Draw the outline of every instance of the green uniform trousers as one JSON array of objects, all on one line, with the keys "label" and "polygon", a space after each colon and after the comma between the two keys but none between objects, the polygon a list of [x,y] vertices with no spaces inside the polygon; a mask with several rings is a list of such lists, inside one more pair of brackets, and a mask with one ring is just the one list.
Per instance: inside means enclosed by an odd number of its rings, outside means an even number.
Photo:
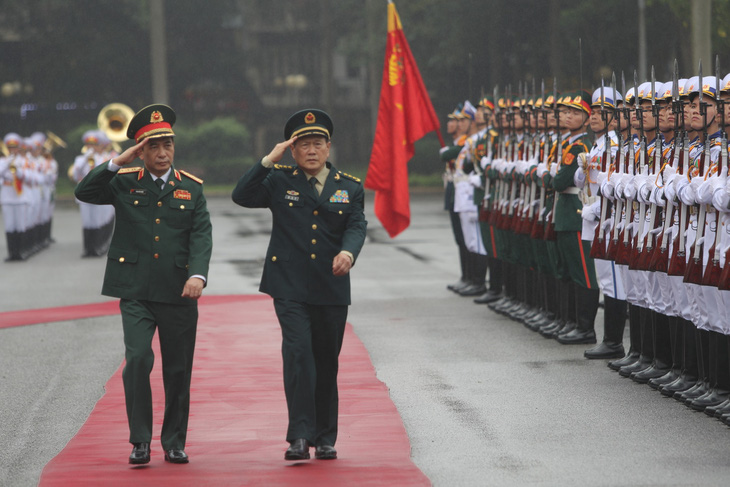
[{"label": "green uniform trousers", "polygon": [[567,272],[567,277],[577,285],[583,288],[592,289],[598,289],[594,260],[590,256],[590,252],[591,242],[581,240],[581,231],[557,231],[557,245],[560,256]]},{"label": "green uniform trousers", "polygon": [[155,360],[151,345],[155,330],[159,330],[159,338],[162,363],[162,371],[165,394],[165,409],[161,435],[163,449],[185,449],[190,401],[190,388],[198,315],[197,305],[180,305],[138,300],[120,299],[120,306],[123,325],[126,363],[123,372],[123,380],[130,433],[130,443],[150,442],[152,438],[152,426],[153,420],[150,375]]},{"label": "green uniform trousers", "polygon": [[274,306],[282,331],[282,349],[284,384],[289,420],[286,439],[289,443],[302,438],[317,446],[328,445],[334,446],[337,436],[338,414],[338,391],[337,387],[338,359],[343,340],[348,310],[347,305],[314,305],[286,299],[274,298]]}]

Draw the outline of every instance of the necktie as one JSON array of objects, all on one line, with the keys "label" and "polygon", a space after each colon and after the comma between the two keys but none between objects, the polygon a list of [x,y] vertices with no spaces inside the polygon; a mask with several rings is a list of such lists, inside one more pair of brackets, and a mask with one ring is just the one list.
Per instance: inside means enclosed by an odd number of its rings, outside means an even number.
[{"label": "necktie", "polygon": [[163,185],[165,184],[163,179],[161,178],[159,178],[155,180],[155,182],[160,190],[162,190]]},{"label": "necktie", "polygon": [[319,194],[316,187],[317,181],[318,180],[314,177],[311,177],[308,181],[315,195],[315,196],[319,196]]}]

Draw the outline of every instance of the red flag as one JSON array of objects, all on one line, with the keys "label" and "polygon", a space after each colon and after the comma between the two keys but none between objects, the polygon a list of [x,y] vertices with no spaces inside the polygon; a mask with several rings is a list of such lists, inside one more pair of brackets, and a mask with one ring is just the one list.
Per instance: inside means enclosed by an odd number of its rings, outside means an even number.
[{"label": "red flag", "polygon": [[430,131],[439,131],[440,125],[403,32],[399,16],[393,3],[388,2],[388,33],[376,131],[368,170],[365,182],[365,187],[376,191],[374,203],[375,214],[392,239],[407,228],[410,222],[408,179],[407,163],[414,155],[414,143]]}]

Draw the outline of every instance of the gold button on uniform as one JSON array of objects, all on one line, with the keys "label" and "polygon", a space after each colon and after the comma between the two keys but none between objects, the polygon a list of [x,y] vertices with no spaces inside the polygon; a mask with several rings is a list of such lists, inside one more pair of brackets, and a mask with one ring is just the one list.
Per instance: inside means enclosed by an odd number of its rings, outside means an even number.
[{"label": "gold button on uniform", "polygon": [[122,263],[126,260],[125,259],[124,257],[120,257],[119,260],[120,263]]},{"label": "gold button on uniform", "polygon": [[156,224],[160,224],[161,222],[161,221],[158,217],[155,221]]},{"label": "gold button on uniform", "polygon": [[183,210],[185,209],[185,205],[180,205],[180,209],[184,209]]},{"label": "gold button on uniform", "polygon": [[139,201],[137,200],[135,200],[134,203],[135,206],[139,204]]},{"label": "gold button on uniform", "polygon": [[312,239],[311,242],[313,245],[317,243],[317,240],[316,239]]},{"label": "gold button on uniform", "polygon": [[159,257],[159,254],[157,253],[155,253],[153,257],[156,259],[160,258]]},{"label": "gold button on uniform", "polygon": [[293,203],[291,202],[289,202],[289,206],[292,207],[293,207]]},{"label": "gold button on uniform", "polygon": [[343,212],[340,210],[338,213],[341,215]]},{"label": "gold button on uniform", "polygon": [[316,210],[314,210],[313,213],[314,216],[317,216],[318,215],[318,211]]},{"label": "gold button on uniform", "polygon": [[276,256],[272,256],[271,260],[273,261],[271,262],[275,262],[277,259],[277,257]]},{"label": "gold button on uniform", "polygon": [[155,236],[154,239],[157,243],[160,239],[160,238],[159,236]]},{"label": "gold button on uniform", "polygon": [[316,254],[311,254],[311,258],[312,260],[316,259]]},{"label": "gold button on uniform", "polygon": [[158,207],[161,207],[162,205],[162,201],[158,201],[157,204]]},{"label": "gold button on uniform", "polygon": [[317,229],[317,225],[315,224],[313,224],[312,227],[313,230],[316,230]]}]

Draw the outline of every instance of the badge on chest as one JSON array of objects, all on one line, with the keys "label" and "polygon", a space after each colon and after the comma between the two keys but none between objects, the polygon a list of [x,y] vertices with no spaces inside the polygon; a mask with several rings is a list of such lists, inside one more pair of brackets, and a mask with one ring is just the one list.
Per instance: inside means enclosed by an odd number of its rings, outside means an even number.
[{"label": "badge on chest", "polygon": [[299,201],[300,197],[300,193],[296,191],[292,190],[288,190],[284,198],[287,200],[294,201]]},{"label": "badge on chest", "polygon": [[347,190],[338,190],[330,197],[329,202],[334,203],[349,203],[349,195]]}]

